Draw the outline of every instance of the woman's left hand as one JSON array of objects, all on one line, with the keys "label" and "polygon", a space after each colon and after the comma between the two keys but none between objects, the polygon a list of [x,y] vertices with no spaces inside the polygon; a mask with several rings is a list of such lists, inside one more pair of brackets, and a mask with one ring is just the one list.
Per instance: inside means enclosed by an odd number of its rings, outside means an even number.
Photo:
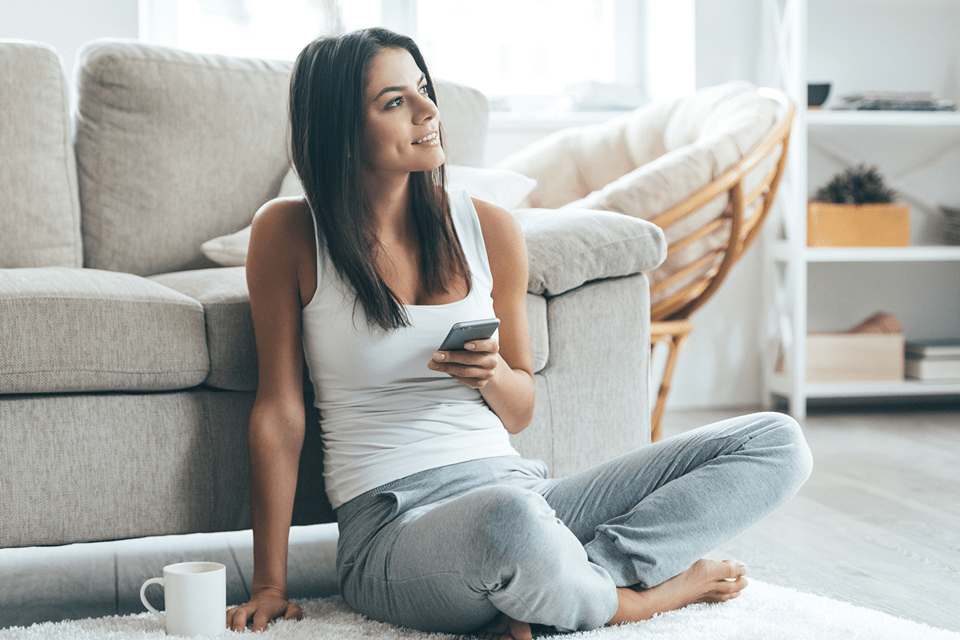
[{"label": "woman's left hand", "polygon": [[499,344],[496,338],[466,342],[464,350],[448,351],[437,351],[428,365],[430,369],[445,373],[462,383],[477,389],[482,389],[494,376],[498,367],[502,361],[499,355]]}]

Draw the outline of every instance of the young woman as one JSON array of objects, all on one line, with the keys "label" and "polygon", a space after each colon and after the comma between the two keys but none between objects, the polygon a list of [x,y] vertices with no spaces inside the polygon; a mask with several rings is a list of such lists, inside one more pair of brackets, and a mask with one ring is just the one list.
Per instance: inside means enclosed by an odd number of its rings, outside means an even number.
[{"label": "young woman", "polygon": [[[305,423],[301,383],[305,355],[321,413],[326,488],[340,525],[337,560],[342,595],[353,608],[371,618],[428,631],[475,632],[491,637],[530,638],[532,623],[574,631],[641,619],[695,602],[716,602],[736,597],[746,585],[744,563],[699,559],[791,498],[810,473],[811,457],[796,422],[781,414],[758,414],[716,424],[652,445],[566,479],[548,479],[544,463],[519,457],[507,435],[523,430],[533,418],[534,385],[525,309],[527,260],[522,232],[508,211],[445,188],[440,115],[429,72],[414,41],[381,28],[313,41],[299,56],[291,77],[290,109],[293,160],[306,196],[267,202],[253,226],[246,269],[259,358],[259,385],[249,427],[255,567],[251,601],[228,612],[229,628],[262,630],[274,617],[299,618],[302,611],[286,597],[287,542]],[[498,335],[448,352],[435,351],[452,323],[495,316],[501,320]]]}]

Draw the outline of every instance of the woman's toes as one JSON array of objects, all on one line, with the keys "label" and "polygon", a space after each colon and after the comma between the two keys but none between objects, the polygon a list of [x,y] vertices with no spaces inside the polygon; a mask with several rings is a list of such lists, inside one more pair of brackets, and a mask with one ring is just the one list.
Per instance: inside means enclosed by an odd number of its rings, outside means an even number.
[{"label": "woman's toes", "polygon": [[725,580],[719,585],[716,591],[722,601],[736,596],[746,588],[748,584],[748,580],[744,577],[740,577],[734,580]]},{"label": "woman's toes", "polygon": [[724,578],[730,580],[736,579],[747,574],[747,568],[746,564],[737,560],[728,559],[722,561],[724,568]]}]

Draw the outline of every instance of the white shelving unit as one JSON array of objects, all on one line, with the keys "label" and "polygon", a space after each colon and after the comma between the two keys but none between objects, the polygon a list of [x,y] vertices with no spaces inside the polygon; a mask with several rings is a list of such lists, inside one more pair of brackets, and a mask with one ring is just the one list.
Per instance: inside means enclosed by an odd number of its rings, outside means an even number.
[{"label": "white shelving unit", "polygon": [[[960,29],[960,4],[949,0],[766,0],[764,8],[774,32],[775,78],[799,105],[792,135],[787,177],[782,185],[765,254],[768,273],[768,318],[771,328],[765,360],[765,397],[786,399],[792,416],[805,417],[808,400],[823,399],[960,395],[960,381],[940,383],[909,380],[886,383],[847,383],[813,384],[804,380],[807,331],[842,331],[876,311],[891,311],[902,321],[907,339],[942,337],[960,338],[960,247],[938,245],[937,204],[960,203],[960,112],[868,112],[806,109],[806,82],[832,82],[830,103],[845,94],[863,90],[930,90],[960,103],[960,73],[953,66],[960,53],[954,34]],[[843,167],[862,163],[879,166],[885,178],[911,208],[912,246],[888,248],[813,248],[806,245],[806,204],[810,194]],[[780,374],[774,370],[781,355],[785,366]]]}]

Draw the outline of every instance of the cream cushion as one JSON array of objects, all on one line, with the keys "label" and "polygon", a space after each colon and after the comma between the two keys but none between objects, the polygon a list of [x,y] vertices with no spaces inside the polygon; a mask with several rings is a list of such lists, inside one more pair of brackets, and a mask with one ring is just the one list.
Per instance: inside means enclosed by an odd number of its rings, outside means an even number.
[{"label": "cream cushion", "polygon": [[0,334],[6,338],[0,353],[0,394],[51,393],[113,391],[157,391],[191,388],[206,379],[209,367],[202,306],[196,301],[173,290],[131,274],[76,268],[49,267],[0,270]]},{"label": "cream cushion", "polygon": [[198,248],[203,240],[239,227],[276,192],[288,165],[285,142],[289,63],[198,54],[130,41],[111,40],[88,43],[78,53],[79,102],[76,129],[76,147],[83,220],[85,266],[144,275],[211,266]]},{"label": "cream cushion", "polygon": [[[509,209],[521,202],[536,187],[536,180],[516,172],[503,169],[485,169],[456,165],[447,165],[448,188],[466,190],[472,196]],[[201,245],[201,250],[211,260],[223,266],[240,266],[245,264],[250,235],[250,225],[240,231],[208,240]],[[277,197],[286,197],[302,195],[303,189],[292,167],[283,178]]]},{"label": "cream cushion", "polygon": [[69,98],[59,56],[53,49],[40,43],[4,40],[0,52],[0,268],[59,266],[79,267],[83,264],[80,232],[80,209],[69,113]]},{"label": "cream cushion", "polygon": [[[649,221],[716,180],[765,137],[775,120],[776,104],[747,82],[734,82],[698,91],[687,97],[655,103],[601,124],[558,132],[505,159],[498,165],[536,178],[539,182],[524,204],[531,207],[609,210]],[[691,262],[724,244],[730,225],[725,223],[710,234],[668,257],[661,266],[648,274],[653,288]],[[666,239],[670,246],[711,220],[727,205],[725,197],[714,200],[681,224],[672,226]],[[743,184],[748,194],[776,161],[776,153],[750,173]],[[651,303],[655,304],[700,274],[695,272],[684,279],[652,293]]]}]

